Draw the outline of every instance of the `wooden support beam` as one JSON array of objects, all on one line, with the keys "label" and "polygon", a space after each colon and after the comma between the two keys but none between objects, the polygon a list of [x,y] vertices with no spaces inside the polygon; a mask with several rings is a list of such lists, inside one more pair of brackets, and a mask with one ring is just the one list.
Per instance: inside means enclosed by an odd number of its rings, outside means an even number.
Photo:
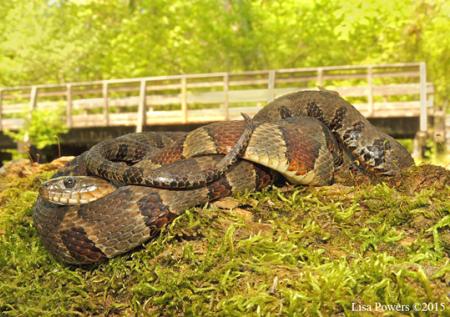
[{"label": "wooden support beam", "polygon": [[323,85],[323,68],[317,68],[317,82],[316,82],[318,87],[323,88],[324,88]]},{"label": "wooden support beam", "polygon": [[140,89],[139,100],[137,117],[136,132],[142,132],[144,127],[146,123],[146,80],[141,80],[140,85]]},{"label": "wooden support beam", "polygon": [[[33,110],[37,109],[38,88],[37,86],[32,86],[31,89],[30,94],[30,98],[29,111],[27,115],[28,116],[28,120],[32,120],[32,116]],[[30,145],[30,137],[28,132],[25,132],[25,133],[22,140],[17,142],[17,151],[23,155],[27,155],[29,153]]]},{"label": "wooden support beam", "polygon": [[73,124],[72,115],[73,102],[72,101],[72,86],[71,84],[67,84],[66,87],[66,122],[67,126],[69,129],[72,128]]},{"label": "wooden support beam", "polygon": [[420,96],[420,131],[426,133],[428,128],[427,123],[427,89],[426,66],[424,62],[421,62],[419,67],[420,69],[420,92],[419,90]]},{"label": "wooden support beam", "polygon": [[229,119],[229,75],[230,74],[226,73],[223,78],[223,85],[224,97],[223,106],[224,120],[228,121]]},{"label": "wooden support beam", "polygon": [[[30,107],[28,115],[29,120],[31,121],[32,119],[32,113],[37,107],[38,92],[38,88],[37,86],[33,86],[31,87],[30,98]],[[19,153],[23,153],[28,152],[30,145],[29,135],[28,132],[26,132],[23,139],[23,143],[21,145],[21,142],[18,143],[18,147]]]},{"label": "wooden support beam", "polygon": [[267,102],[271,102],[275,97],[275,86],[276,74],[275,70],[272,70],[268,72],[268,83],[269,97],[267,101]]},{"label": "wooden support beam", "polygon": [[426,71],[426,66],[424,62],[419,63],[420,82],[419,84],[420,106],[419,129],[416,135],[414,142],[413,156],[418,159],[423,159],[425,155],[426,146],[426,142],[428,134],[428,130],[427,106],[427,94]]},{"label": "wooden support beam", "polygon": [[427,137],[427,133],[419,130],[416,134],[413,144],[413,152],[412,156],[417,159],[421,160],[425,157],[426,145]]},{"label": "wooden support beam", "polygon": [[444,109],[440,109],[434,112],[434,131],[433,140],[435,144],[436,156],[440,158],[444,158],[446,154],[446,114]]},{"label": "wooden support beam", "polygon": [[181,79],[181,90],[180,99],[182,114],[182,119],[183,123],[187,123],[188,121],[188,115],[187,110],[188,112],[187,103],[187,80],[186,76],[183,76]]},{"label": "wooden support beam", "polygon": [[373,70],[372,66],[368,66],[367,71],[367,90],[368,88],[367,95],[367,99],[369,106],[369,116],[373,117],[375,112],[374,106],[373,93]]},{"label": "wooden support beam", "polygon": [[31,87],[30,98],[30,112],[35,109],[36,109],[37,105],[38,92],[38,88],[37,86],[33,86]]},{"label": "wooden support beam", "polygon": [[109,126],[110,125],[109,112],[109,86],[107,81],[104,81],[102,85],[103,106],[104,122],[105,126]]}]

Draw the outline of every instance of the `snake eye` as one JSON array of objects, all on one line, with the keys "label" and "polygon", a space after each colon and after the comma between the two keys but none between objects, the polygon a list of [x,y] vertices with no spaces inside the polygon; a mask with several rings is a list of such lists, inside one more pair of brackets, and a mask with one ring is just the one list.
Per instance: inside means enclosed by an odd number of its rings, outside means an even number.
[{"label": "snake eye", "polygon": [[74,178],[72,177],[66,177],[68,178],[64,179],[63,183],[66,188],[72,188],[74,187],[76,182]]}]

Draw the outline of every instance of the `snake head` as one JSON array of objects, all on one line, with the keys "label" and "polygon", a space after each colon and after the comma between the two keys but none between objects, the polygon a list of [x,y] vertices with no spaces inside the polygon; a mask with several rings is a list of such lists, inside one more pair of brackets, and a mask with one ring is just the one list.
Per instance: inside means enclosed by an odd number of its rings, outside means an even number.
[{"label": "snake head", "polygon": [[39,190],[40,196],[46,201],[61,205],[76,205],[85,204],[99,199],[116,190],[116,187],[105,180],[96,177],[84,176],[62,176],[51,179],[43,184]]}]

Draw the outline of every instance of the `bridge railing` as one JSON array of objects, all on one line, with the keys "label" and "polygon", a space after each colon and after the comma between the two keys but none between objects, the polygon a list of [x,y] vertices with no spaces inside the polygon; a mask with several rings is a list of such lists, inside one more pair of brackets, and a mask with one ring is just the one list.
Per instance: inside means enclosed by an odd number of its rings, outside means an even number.
[{"label": "bridge railing", "polygon": [[281,95],[295,91],[320,87],[335,90],[359,109],[365,116],[376,118],[399,117],[420,117],[420,131],[427,132],[427,116],[432,110],[433,98],[433,86],[427,83],[425,63],[403,63],[397,64],[318,67],[225,73],[193,74],[125,79],[118,79],[60,84],[0,88],[0,129],[18,130],[23,124],[25,115],[34,109],[54,109],[60,107],[65,108],[65,120],[69,128],[117,126],[136,126],[136,131],[141,131],[145,125],[166,125],[199,123],[240,118],[240,113],[244,112],[253,115],[268,102]]}]

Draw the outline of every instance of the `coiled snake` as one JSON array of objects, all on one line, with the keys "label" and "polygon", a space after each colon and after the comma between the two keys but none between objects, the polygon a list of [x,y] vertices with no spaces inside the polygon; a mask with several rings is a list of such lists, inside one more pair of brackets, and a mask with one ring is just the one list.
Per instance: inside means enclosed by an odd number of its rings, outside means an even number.
[{"label": "coiled snake", "polygon": [[[57,258],[67,263],[80,264],[95,263],[128,251],[148,240],[162,227],[188,208],[239,192],[262,189],[282,177],[295,184],[314,185],[330,184],[336,171],[347,171],[355,160],[361,171],[377,176],[395,175],[402,169],[414,165],[411,156],[397,141],[375,128],[350,104],[333,92],[325,91],[302,91],[277,98],[257,113],[250,129],[248,121],[234,121],[214,123],[197,129],[187,134],[171,133],[152,133],[132,134],[99,144],[76,158],[43,185],[33,213],[34,223],[45,247]],[[243,159],[233,164],[237,155]]]}]

